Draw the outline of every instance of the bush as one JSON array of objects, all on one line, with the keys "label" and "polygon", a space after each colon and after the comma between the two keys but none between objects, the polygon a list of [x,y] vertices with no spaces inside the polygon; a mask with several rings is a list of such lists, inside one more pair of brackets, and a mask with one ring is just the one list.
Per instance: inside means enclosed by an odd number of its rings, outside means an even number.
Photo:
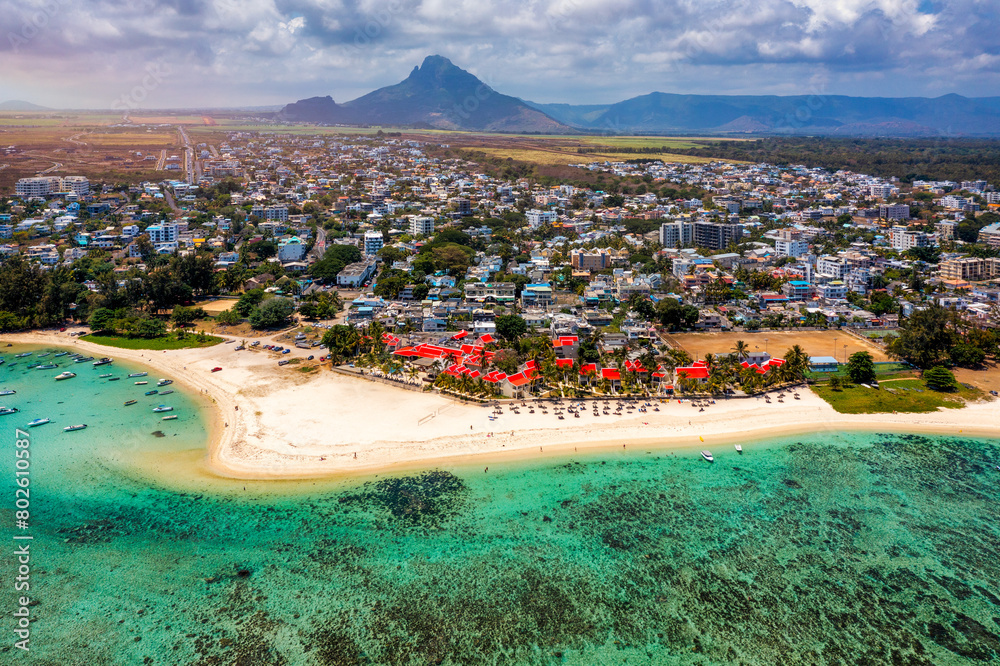
[{"label": "bush", "polygon": [[948,392],[956,390],[958,385],[952,372],[941,366],[936,366],[924,371],[923,378],[928,388],[937,391]]},{"label": "bush", "polygon": [[221,325],[233,326],[242,323],[242,317],[239,313],[232,309],[228,309],[219,313],[215,318],[216,322]]},{"label": "bush", "polygon": [[249,318],[251,326],[255,329],[276,328],[284,324],[294,311],[294,303],[289,299],[280,297],[276,297],[263,302],[261,305],[254,309]]}]

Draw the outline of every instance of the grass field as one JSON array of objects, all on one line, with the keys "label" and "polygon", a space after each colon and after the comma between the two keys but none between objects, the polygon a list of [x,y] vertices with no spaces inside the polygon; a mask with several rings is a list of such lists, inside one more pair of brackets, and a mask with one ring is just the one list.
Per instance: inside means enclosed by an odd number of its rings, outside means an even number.
[{"label": "grass field", "polygon": [[839,413],[851,414],[896,412],[903,413],[923,413],[936,411],[940,408],[961,408],[969,401],[974,401],[983,397],[983,392],[978,389],[970,389],[960,385],[958,390],[952,393],[939,392],[928,389],[921,379],[903,379],[899,380],[880,382],[881,389],[870,389],[859,386],[835,390],[824,384],[815,385],[811,387],[819,396],[825,400]]},{"label": "grass field", "polygon": [[222,338],[206,335],[204,340],[200,340],[196,334],[188,334],[182,339],[178,339],[175,334],[170,334],[162,338],[152,339],[134,339],[111,336],[100,336],[91,334],[81,338],[90,342],[116,348],[136,350],[166,350],[209,347],[223,342]]},{"label": "grass field", "polygon": [[839,331],[793,331],[744,333],[729,332],[721,333],[691,333],[669,334],[666,338],[679,346],[695,358],[703,358],[705,354],[729,354],[737,340],[742,340],[748,344],[751,351],[766,351],[777,357],[783,356],[787,350],[796,344],[800,345],[808,356],[834,356],[835,349],[837,359],[844,363],[845,355],[845,344],[847,357],[858,351],[868,351],[876,362],[889,361],[887,355],[875,346],[864,343],[853,337]]},{"label": "grass field", "polygon": [[668,153],[646,154],[620,153],[592,153],[580,154],[570,149],[563,151],[555,149],[515,149],[483,147],[471,149],[499,158],[544,165],[563,166],[574,164],[583,164],[602,161],[624,161],[638,158],[663,160],[664,162],[687,163],[709,163],[711,159]]}]

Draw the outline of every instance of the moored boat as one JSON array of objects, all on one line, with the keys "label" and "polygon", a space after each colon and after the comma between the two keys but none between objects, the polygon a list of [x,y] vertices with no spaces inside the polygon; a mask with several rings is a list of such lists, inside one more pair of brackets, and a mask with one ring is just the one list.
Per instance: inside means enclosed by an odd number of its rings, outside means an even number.
[{"label": "moored boat", "polygon": [[178,416],[176,415],[167,415],[169,416],[165,416],[160,420],[174,420],[178,418]]},{"label": "moored boat", "polygon": [[154,390],[147,391],[145,394],[146,396],[155,395],[159,392],[158,391],[154,389]]},{"label": "moored boat", "polygon": [[735,449],[738,453],[742,453],[743,451],[742,445],[738,444],[735,445]]},{"label": "moored boat", "polygon": [[138,381],[133,384],[137,385],[147,385],[148,383],[148,381]]},{"label": "moored boat", "polygon": [[175,391],[171,390],[167,390],[159,393],[160,396],[167,395],[171,394]]},{"label": "moored boat", "polygon": [[0,407],[0,416],[13,414],[19,412],[18,408],[10,407]]},{"label": "moored boat", "polygon": [[31,352],[26,352],[19,354],[15,355],[15,358],[21,358],[29,356],[33,353]]},{"label": "moored boat", "polygon": [[80,363],[92,361],[94,360],[94,357],[82,357],[74,360],[75,363]]},{"label": "moored boat", "polygon": [[153,409],[153,412],[158,412],[156,413],[173,411],[173,407],[169,406],[161,405]]},{"label": "moored boat", "polygon": [[173,381],[168,379],[161,379],[157,382],[157,386],[165,386],[173,383]]},{"label": "moored boat", "polygon": [[59,352],[54,355],[54,357],[59,357],[67,355],[70,352]]},{"label": "moored boat", "polygon": [[35,427],[49,423],[51,419],[45,418],[39,418],[33,420],[27,424],[29,428],[30,427]]},{"label": "moored boat", "polygon": [[95,367],[106,365],[112,363],[114,360],[108,357],[104,357],[99,360],[94,362],[93,365]]},{"label": "moored boat", "polygon": [[132,399],[125,402],[124,405],[127,406],[133,405],[137,403],[137,400]]},{"label": "moored boat", "polygon": [[702,449],[701,454],[704,459],[709,462],[713,462],[714,460],[713,456],[712,456],[711,452]]},{"label": "moored boat", "polygon": [[58,381],[76,377],[76,373],[66,371],[61,373],[54,378]]},{"label": "moored boat", "polygon": [[80,430],[84,429],[88,427],[86,424],[79,424],[75,425],[64,427],[64,431],[68,432]]},{"label": "moored boat", "polygon": [[113,375],[109,373],[105,374],[99,375],[99,378],[103,378],[102,379],[111,377]]},{"label": "moored boat", "polygon": [[120,377],[110,377],[109,376],[108,381],[119,381],[120,379]]},{"label": "moored boat", "polygon": [[3,389],[5,390],[0,390],[0,396],[4,396],[16,394],[16,390],[7,389]]},{"label": "moored boat", "polygon": [[58,367],[57,365],[53,364],[42,364],[44,365],[39,365],[34,368],[36,369],[54,369]]},{"label": "moored boat", "polygon": [[127,376],[132,377],[143,377],[148,375],[148,373],[146,372],[139,372],[137,373],[132,373]]}]

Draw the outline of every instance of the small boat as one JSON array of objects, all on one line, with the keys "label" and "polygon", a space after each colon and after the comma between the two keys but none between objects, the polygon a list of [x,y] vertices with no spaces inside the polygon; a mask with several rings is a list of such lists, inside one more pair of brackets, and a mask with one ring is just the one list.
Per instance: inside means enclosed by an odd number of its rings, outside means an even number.
[{"label": "small boat", "polygon": [[703,450],[702,449],[701,454],[704,459],[710,463],[714,461],[714,459],[710,451]]},{"label": "small boat", "polygon": [[739,453],[743,453],[743,449],[741,445],[740,444],[736,444],[735,446],[735,450]]},{"label": "small boat", "polygon": [[40,354],[36,357],[41,358],[48,356],[51,352],[46,352],[41,354]]},{"label": "small boat", "polygon": [[160,420],[174,420],[178,418],[178,416],[176,415],[167,415],[169,416],[165,416]]},{"label": "small boat", "polygon": [[159,393],[160,396],[167,395],[171,394],[175,391],[171,390],[167,390]]},{"label": "small boat", "polygon": [[70,352],[59,352],[54,355],[54,357],[60,357],[68,354]]},{"label": "small boat", "polygon": [[99,378],[108,378],[112,376],[110,373],[105,374],[99,375]]},{"label": "small boat", "polygon": [[16,390],[7,389],[3,389],[5,390],[0,390],[0,396],[4,396],[16,394]]},{"label": "small boat", "polygon": [[6,362],[6,359],[0,358],[0,364],[2,364]]},{"label": "small boat", "polygon": [[75,425],[64,427],[64,431],[68,432],[80,430],[84,429],[88,427],[86,424],[79,424]]},{"label": "small boat", "polygon": [[148,373],[146,372],[141,372],[137,373],[132,373],[127,376],[131,378],[134,377],[143,377],[148,375]]},{"label": "small boat", "polygon": [[111,381],[119,381],[120,379],[120,377],[109,377],[108,379],[109,383]]},{"label": "small boat", "polygon": [[114,360],[108,357],[104,357],[99,360],[94,362],[93,365],[96,367],[106,365],[112,363]]},{"label": "small boat", "polygon": [[129,400],[124,403],[124,406],[128,406],[133,405],[137,403],[137,400],[131,399],[133,400]]},{"label": "small boat", "polygon": [[13,414],[19,411],[17,408],[9,407],[0,407],[0,416]]},{"label": "small boat", "polygon": [[166,412],[173,411],[173,407],[161,405],[153,409],[153,412],[159,413],[162,412]]},{"label": "small boat", "polygon": [[39,365],[34,369],[54,369],[58,367],[57,365],[53,364],[45,364],[43,365]]},{"label": "small boat", "polygon": [[147,396],[151,395],[155,395],[159,392],[158,391],[154,389],[155,390],[148,391],[144,394]]},{"label": "small boat", "polygon": [[168,379],[161,379],[157,382],[157,386],[165,386],[173,383],[173,381]]},{"label": "small boat", "polygon": [[138,381],[133,383],[136,385],[147,385],[148,383],[148,381]]},{"label": "small boat", "polygon": [[33,353],[31,352],[26,352],[19,354],[15,355],[15,358],[21,358],[29,356]]},{"label": "small boat", "polygon": [[28,427],[34,427],[46,424],[50,422],[50,419],[46,418],[39,418],[27,423]]},{"label": "small boat", "polygon": [[82,357],[74,360],[75,363],[80,363],[92,361],[94,360],[94,357]]},{"label": "small boat", "polygon": [[76,377],[76,373],[66,371],[61,373],[54,378],[58,381],[63,380],[71,378]]}]

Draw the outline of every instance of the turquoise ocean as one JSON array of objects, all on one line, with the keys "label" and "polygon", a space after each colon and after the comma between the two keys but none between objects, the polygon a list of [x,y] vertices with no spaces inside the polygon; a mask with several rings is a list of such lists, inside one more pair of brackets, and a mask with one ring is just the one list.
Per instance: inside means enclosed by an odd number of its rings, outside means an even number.
[{"label": "turquoise ocean", "polygon": [[[510,463],[454,466],[338,482],[250,483],[204,479],[171,461],[201,458],[208,434],[203,403],[174,384],[170,396],[143,396],[161,377],[125,378],[143,368],[121,362],[97,368],[60,357],[58,370],[28,370],[44,347],[1,348],[0,389],[17,390],[0,401],[21,411],[0,418],[0,521],[7,536],[0,562],[0,664],[103,665],[616,664],[1000,664],[1000,441],[895,434],[827,432],[746,444],[742,456],[731,447],[714,446],[715,464],[705,463],[697,452],[639,448]],[[15,535],[31,535],[31,652],[15,648]],[[15,429],[40,416],[53,422],[30,430],[31,514],[27,531],[15,526]],[[152,407],[170,404],[179,419],[164,422]],[[72,380],[53,381],[64,368],[78,373]],[[74,433],[61,428],[78,422],[90,427]],[[108,372],[124,378],[114,383],[97,377]],[[31,349],[34,356],[14,359],[14,354]]]}]

